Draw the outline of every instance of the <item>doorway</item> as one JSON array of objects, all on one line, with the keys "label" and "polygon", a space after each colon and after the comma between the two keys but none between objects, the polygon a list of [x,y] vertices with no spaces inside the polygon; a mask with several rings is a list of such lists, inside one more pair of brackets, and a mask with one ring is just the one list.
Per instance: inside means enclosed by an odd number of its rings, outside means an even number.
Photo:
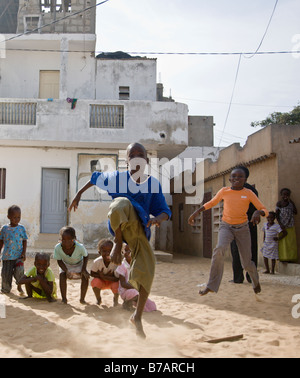
[{"label": "doorway", "polygon": [[69,174],[69,169],[52,169],[42,169],[42,187],[41,210],[41,233],[58,233],[61,228],[67,225],[68,188]]}]

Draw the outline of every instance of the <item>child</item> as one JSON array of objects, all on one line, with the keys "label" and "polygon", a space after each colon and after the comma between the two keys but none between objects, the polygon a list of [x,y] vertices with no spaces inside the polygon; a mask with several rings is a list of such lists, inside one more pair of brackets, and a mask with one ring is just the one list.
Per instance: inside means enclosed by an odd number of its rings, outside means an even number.
[{"label": "child", "polygon": [[279,260],[283,262],[296,262],[298,257],[297,248],[297,244],[295,227],[294,222],[294,217],[297,213],[297,209],[294,203],[290,198],[291,194],[291,190],[287,188],[284,188],[280,190],[281,200],[277,202],[276,209],[276,216],[279,224],[282,229],[286,229],[288,235],[279,242]]},{"label": "child", "polygon": [[24,299],[35,297],[33,298],[46,299],[50,302],[55,302],[57,297],[57,289],[55,280],[55,276],[53,272],[50,267],[50,255],[45,253],[37,253],[35,256],[34,266],[20,279],[19,284],[25,284],[26,290],[28,296]]},{"label": "child", "polygon": [[76,241],[76,236],[75,229],[71,227],[63,227],[60,231],[60,240],[62,241],[55,246],[54,257],[58,262],[59,268],[59,278],[61,294],[63,303],[67,304],[67,298],[66,294],[67,290],[67,279],[81,279],[81,286],[80,303],[85,304],[85,297],[88,287],[89,275],[86,269],[88,258],[88,254],[84,246]]},{"label": "child", "polygon": [[94,260],[91,270],[91,276],[95,278],[90,282],[97,300],[97,304],[100,305],[101,303],[101,290],[105,290],[110,289],[114,295],[113,304],[115,308],[118,304],[118,299],[119,295],[118,292],[119,282],[118,284],[119,279],[115,272],[117,267],[111,260],[110,254],[113,247],[113,242],[109,239],[101,239],[98,244],[98,251],[101,256]]},{"label": "child", "polygon": [[21,211],[20,207],[14,205],[9,207],[7,216],[11,223],[3,226],[0,232],[0,253],[4,245],[4,249],[2,255],[2,293],[10,293],[12,285],[12,278],[14,275],[18,286],[18,290],[21,295],[24,292],[18,282],[24,274],[24,261],[26,260],[27,238],[25,227],[19,223],[21,219]]},{"label": "child", "polygon": [[[125,245],[123,249],[123,254],[124,258],[122,264],[115,270],[119,276],[119,293],[124,302],[122,307],[127,310],[133,310],[133,303],[136,307],[137,300],[138,302],[138,297],[139,293],[128,281],[131,259],[131,252],[129,246]],[[155,303],[148,298],[145,305],[144,310],[146,312],[156,311],[156,307]]]},{"label": "child", "polygon": [[237,168],[231,172],[230,179],[231,187],[223,187],[216,195],[213,199],[205,204],[191,215],[188,221],[190,225],[194,225],[194,219],[202,212],[211,208],[216,205],[222,200],[224,201],[224,207],[222,219],[219,230],[218,243],[213,252],[209,281],[206,286],[205,290],[199,292],[200,295],[205,295],[211,292],[217,292],[221,283],[223,274],[225,250],[235,238],[237,244],[243,268],[248,272],[252,281],[253,289],[256,294],[261,291],[258,274],[255,264],[251,259],[251,241],[247,215],[250,202],[258,209],[253,214],[251,220],[254,224],[260,223],[260,216],[267,216],[268,212],[258,198],[251,190],[244,188],[246,177],[244,170]]},{"label": "child", "polygon": [[[287,234],[286,229],[282,230],[282,229],[279,225],[275,223],[276,215],[274,211],[270,211],[267,218],[268,222],[264,224],[262,229],[264,233],[264,240],[262,250],[261,249],[263,256],[266,269],[264,273],[269,274],[270,272],[269,266],[268,259],[272,259],[272,267],[271,274],[275,274],[275,270],[276,260],[278,260],[278,241],[283,239]],[[282,233],[282,235],[278,236],[279,233]]]},{"label": "child", "polygon": [[[167,204],[159,182],[154,177],[145,175],[144,170],[148,161],[146,149],[140,143],[132,143],[127,148],[127,161],[129,166],[129,170],[125,172],[94,172],[89,182],[78,191],[70,206],[69,211],[77,209],[81,196],[86,190],[95,185],[107,191],[109,195],[113,198],[108,214],[110,231],[115,237],[115,243],[111,253],[113,262],[121,265],[121,253],[123,242],[124,241],[128,244],[132,252],[132,260],[129,281],[139,292],[137,307],[130,320],[136,328],[136,332],[138,336],[145,338],[141,319],[144,307],[150,292],[154,276],[155,268],[155,257],[152,249],[149,243],[150,235],[150,226],[154,225],[158,226],[164,221],[171,217],[171,212]],[[150,218],[151,214],[155,218]]]}]

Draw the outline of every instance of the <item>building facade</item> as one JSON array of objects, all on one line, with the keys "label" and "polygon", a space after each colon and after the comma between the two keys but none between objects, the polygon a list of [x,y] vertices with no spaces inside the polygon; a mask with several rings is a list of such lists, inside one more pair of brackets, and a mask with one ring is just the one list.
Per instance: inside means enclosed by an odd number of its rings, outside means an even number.
[{"label": "building facade", "polygon": [[[94,246],[101,237],[107,236],[107,212],[110,200],[106,194],[92,189],[82,199],[81,205],[76,213],[69,214],[67,210],[69,204],[79,187],[88,180],[94,170],[117,169],[126,170],[125,149],[130,142],[139,142],[145,145],[151,157],[173,157],[185,149],[188,143],[188,107],[184,104],[156,100],[156,59],[142,58],[115,59],[110,57],[95,57],[95,0],[58,1],[20,0],[18,9],[10,7],[6,9],[12,21],[7,23],[5,38],[1,43],[6,49],[0,61],[0,225],[6,223],[7,208],[14,203],[22,208],[22,222],[29,233],[29,246],[38,247],[46,235],[53,235],[53,242],[57,241],[59,228],[67,224],[74,226],[77,232],[77,237],[88,246]],[[4,13],[7,2],[0,0],[0,6]],[[14,25],[18,28],[13,32]],[[10,2],[14,7],[16,2]]]},{"label": "building facade", "polygon": [[[248,137],[247,142],[243,148],[237,143],[221,150],[217,160],[208,159],[204,160],[204,183],[202,197],[203,201],[207,202],[224,186],[230,186],[229,178],[231,170],[238,165],[244,165],[249,169],[250,175],[248,180],[249,184],[254,185],[258,192],[260,200],[264,203],[269,211],[274,210],[279,199],[279,193],[282,188],[289,188],[292,192],[291,197],[298,209],[300,209],[299,189],[300,185],[300,177],[297,170],[300,154],[299,144],[291,144],[290,141],[298,137],[300,133],[300,125],[285,126],[281,125],[273,125],[262,129]],[[184,253],[211,258],[213,248],[216,246],[219,226],[222,214],[222,203],[202,213],[192,228],[187,222],[188,218],[200,205],[199,201],[192,204],[185,203],[188,196],[183,189],[182,193],[173,193],[173,231],[174,239],[173,243],[175,252]],[[258,252],[260,263],[264,263],[260,251],[263,241],[262,226],[266,219],[262,218],[258,228]],[[298,248],[300,252],[300,218],[297,214],[295,220]],[[298,253],[298,263],[300,263],[300,253]],[[230,257],[229,249],[226,257]],[[194,172],[194,183],[196,178]]]}]

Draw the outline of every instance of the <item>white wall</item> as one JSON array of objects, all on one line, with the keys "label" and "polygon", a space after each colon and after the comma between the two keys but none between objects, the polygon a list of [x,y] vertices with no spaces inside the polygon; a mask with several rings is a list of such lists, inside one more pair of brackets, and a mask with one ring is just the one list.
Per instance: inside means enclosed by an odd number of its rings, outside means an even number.
[{"label": "white wall", "polygon": [[[4,147],[0,147],[0,168],[6,168],[6,198],[0,200],[0,226],[8,222],[7,215],[7,210],[9,206],[15,204],[21,207],[22,213],[22,218],[21,222],[26,228],[29,238],[29,246],[32,246],[38,238],[40,231],[41,197],[42,179],[42,168],[54,168],[69,169],[70,174],[69,195],[69,201],[73,198],[77,189],[77,165],[79,153],[97,154],[102,153],[120,153],[116,150],[86,150],[88,149],[76,150],[72,149],[42,148]],[[77,212],[69,215],[69,223],[76,228],[78,239],[82,240],[84,227],[87,229],[99,229],[108,234],[107,227],[107,213],[109,202],[92,201],[94,202],[82,202]]]},{"label": "white wall", "polygon": [[119,60],[101,59],[97,59],[96,88],[96,99],[103,100],[119,100],[119,86],[126,86],[130,87],[130,100],[156,101],[156,59],[137,59],[129,60],[125,59]]}]

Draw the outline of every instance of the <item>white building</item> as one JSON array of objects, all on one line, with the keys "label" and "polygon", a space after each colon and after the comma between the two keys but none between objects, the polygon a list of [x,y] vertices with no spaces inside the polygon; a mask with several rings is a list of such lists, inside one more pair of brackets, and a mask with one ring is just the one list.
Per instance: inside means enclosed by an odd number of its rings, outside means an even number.
[{"label": "white building", "polygon": [[106,56],[99,58],[94,57],[96,39],[95,32],[95,9],[72,15],[96,4],[96,0],[14,0],[7,9],[7,0],[0,0],[0,15],[3,11],[10,12],[6,23],[0,27],[0,33],[7,32],[1,42],[0,67],[0,225],[6,223],[7,208],[14,203],[22,208],[22,221],[29,235],[29,245],[38,247],[45,236],[52,234],[54,244],[61,226],[69,224],[76,228],[78,238],[88,246],[94,246],[99,239],[107,235],[107,212],[110,200],[106,194],[91,190],[85,196],[77,212],[69,214],[67,210],[70,201],[80,186],[88,181],[93,170],[100,169],[99,162],[111,168],[126,169],[124,151],[130,142],[139,142],[145,145],[151,156],[172,158],[185,149],[188,144],[188,105],[172,102],[156,102],[156,60],[144,58],[124,59],[112,59]]}]

